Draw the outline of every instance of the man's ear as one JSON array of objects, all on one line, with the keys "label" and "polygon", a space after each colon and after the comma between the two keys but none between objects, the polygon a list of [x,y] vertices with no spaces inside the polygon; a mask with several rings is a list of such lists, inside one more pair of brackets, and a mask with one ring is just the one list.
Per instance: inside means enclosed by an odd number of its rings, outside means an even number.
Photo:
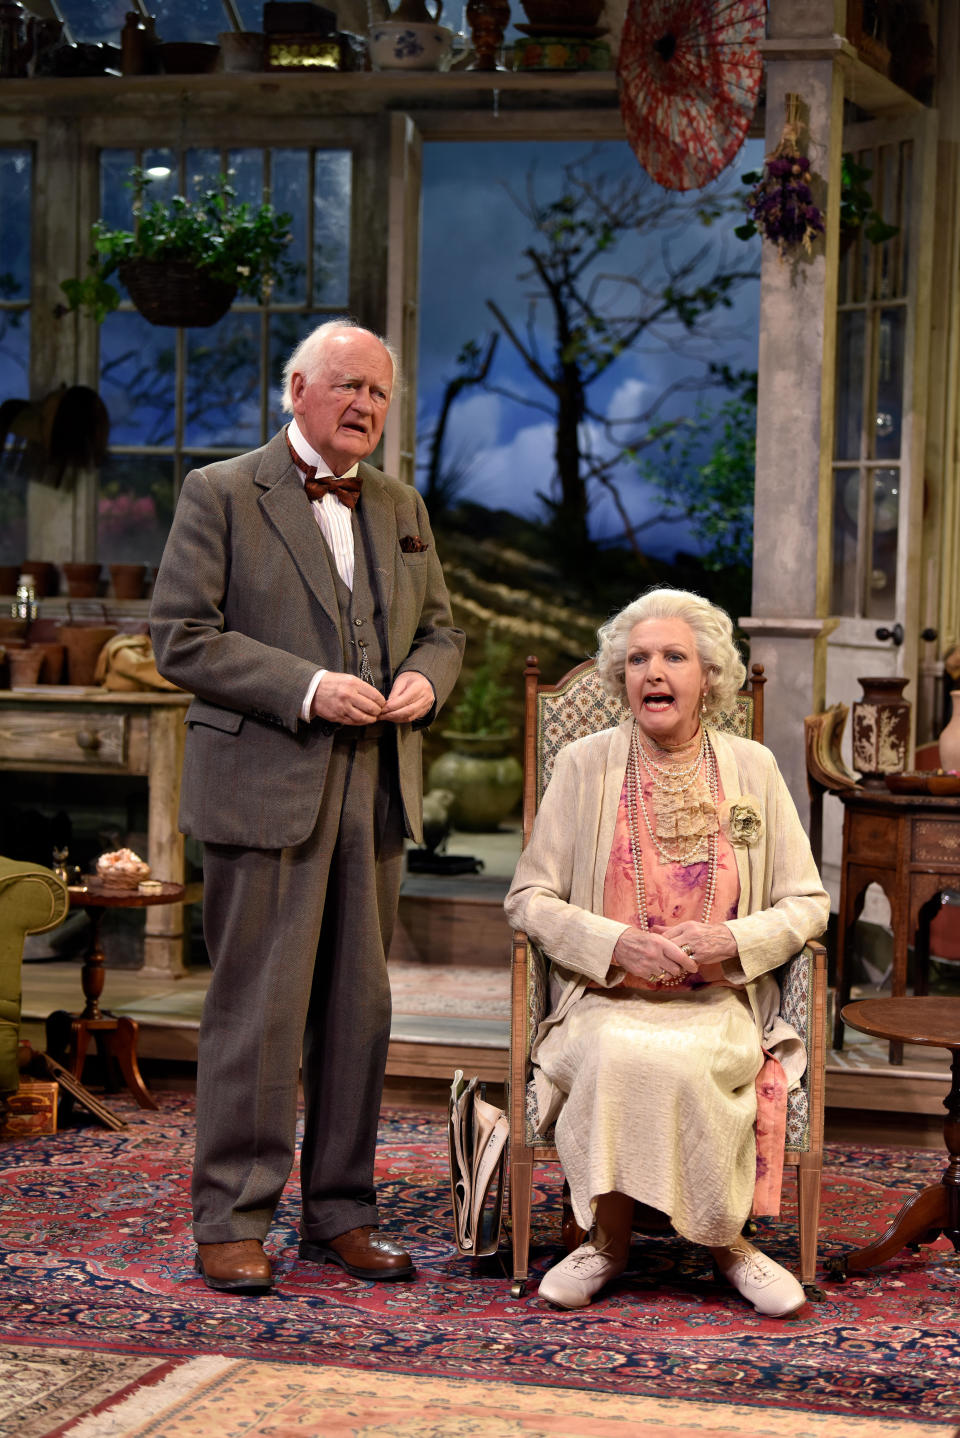
[{"label": "man's ear", "polygon": [[291,375],[290,384],[290,392],[292,400],[295,406],[301,399],[306,386],[305,377],[300,371],[296,371]]}]

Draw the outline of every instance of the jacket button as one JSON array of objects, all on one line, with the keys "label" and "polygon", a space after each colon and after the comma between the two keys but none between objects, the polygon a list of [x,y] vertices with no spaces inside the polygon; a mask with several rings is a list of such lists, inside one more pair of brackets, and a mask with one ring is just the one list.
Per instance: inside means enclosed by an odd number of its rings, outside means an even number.
[{"label": "jacket button", "polygon": [[354,623],[356,627],[362,627],[364,620],[361,618],[355,618]]}]

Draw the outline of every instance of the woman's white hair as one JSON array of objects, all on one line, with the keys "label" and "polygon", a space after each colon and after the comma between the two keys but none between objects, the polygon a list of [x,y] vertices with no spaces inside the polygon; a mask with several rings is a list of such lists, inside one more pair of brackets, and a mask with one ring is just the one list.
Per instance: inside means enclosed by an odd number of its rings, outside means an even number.
[{"label": "woman's white hair", "polygon": [[342,317],[322,323],[303,339],[284,364],[283,376],[282,409],[289,413],[293,413],[291,382],[294,373],[302,373],[309,385],[320,366],[326,347],[335,335],[344,331],[355,330],[370,334],[382,344],[391,361],[393,374],[392,398],[395,398],[402,384],[399,357],[393,346],[381,336],[367,330],[351,317]]},{"label": "woman's white hair", "polygon": [[646,620],[672,618],[683,620],[691,629],[708,687],[705,699],[704,714],[708,721],[718,713],[732,709],[738,690],[743,686],[746,670],[734,641],[732,620],[724,610],[693,592],[657,587],[636,598],[598,630],[599,647],[596,657],[597,672],[608,695],[625,702],[625,663],[629,636],[635,625]]}]

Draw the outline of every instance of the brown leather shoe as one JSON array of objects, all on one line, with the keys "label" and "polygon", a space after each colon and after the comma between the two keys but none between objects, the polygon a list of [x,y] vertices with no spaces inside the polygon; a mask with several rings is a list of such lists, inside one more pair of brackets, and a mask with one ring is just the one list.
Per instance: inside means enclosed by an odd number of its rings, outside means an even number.
[{"label": "brown leather shoe", "polygon": [[208,1287],[215,1290],[254,1293],[262,1293],[271,1289],[273,1280],[271,1266],[260,1240],[246,1239],[219,1243],[198,1243],[195,1266]]},{"label": "brown leather shoe", "polygon": [[323,1263],[330,1261],[336,1263],[352,1276],[370,1280],[388,1280],[413,1277],[415,1270],[409,1255],[398,1243],[380,1234],[373,1225],[355,1228],[324,1242],[305,1240],[300,1241],[298,1252],[300,1257],[309,1261]]}]

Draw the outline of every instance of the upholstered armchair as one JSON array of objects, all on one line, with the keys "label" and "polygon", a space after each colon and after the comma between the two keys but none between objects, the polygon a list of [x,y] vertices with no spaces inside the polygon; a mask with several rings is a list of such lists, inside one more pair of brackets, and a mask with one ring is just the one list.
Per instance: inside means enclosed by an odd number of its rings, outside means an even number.
[{"label": "upholstered armchair", "polygon": [[19,1089],[17,1054],[21,1011],[21,971],[25,936],[53,928],[63,921],[69,909],[67,885],[50,870],[39,865],[19,862],[0,857],[0,1112],[6,1107],[6,1099]]}]

